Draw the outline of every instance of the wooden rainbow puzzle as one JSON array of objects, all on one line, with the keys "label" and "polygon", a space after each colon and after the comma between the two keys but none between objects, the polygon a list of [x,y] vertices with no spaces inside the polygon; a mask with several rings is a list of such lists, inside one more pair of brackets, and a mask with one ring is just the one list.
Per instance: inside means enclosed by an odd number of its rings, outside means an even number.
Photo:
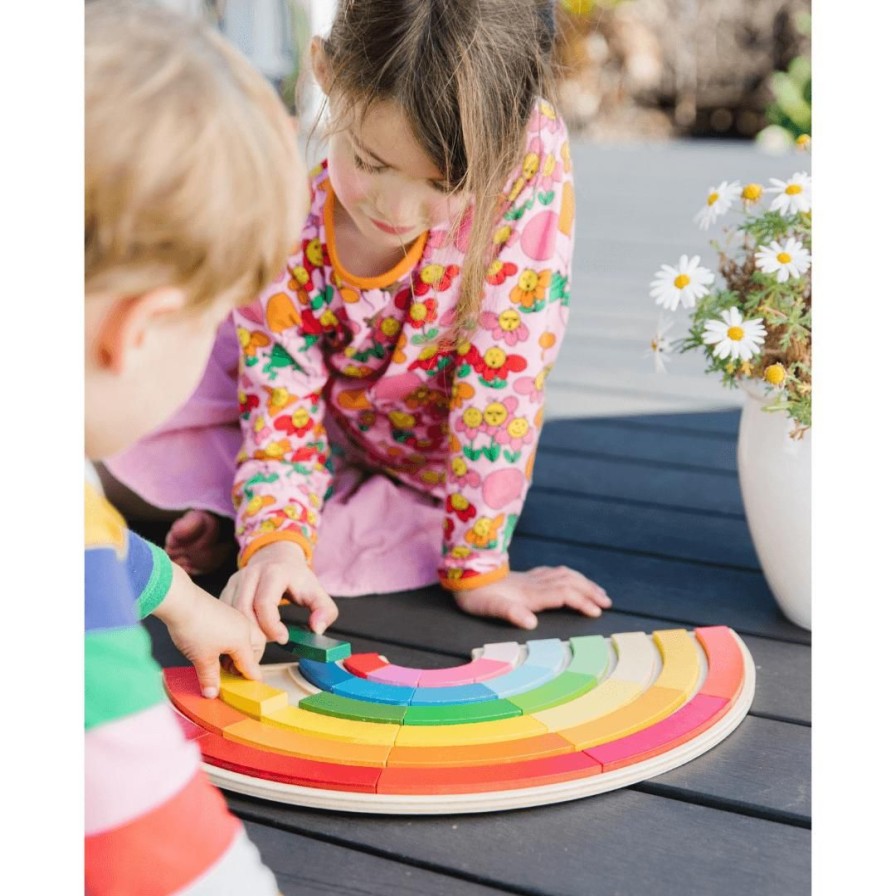
[{"label": "wooden rainbow puzzle", "polygon": [[349,644],[290,627],[290,649],[300,657],[299,662],[263,665],[264,683],[223,673],[219,699],[202,698],[193,667],[165,669],[165,686],[189,736],[199,746],[208,775],[220,788],[286,803],[355,812],[425,814],[495,811],[571,800],[622,787],[675,768],[709,750],[734,730],[748,711],[754,694],[755,672],[751,656],[739,636],[727,626],[578,637],[487,644],[473,652],[471,662],[451,668],[422,670],[394,665],[377,653],[352,654]]}]

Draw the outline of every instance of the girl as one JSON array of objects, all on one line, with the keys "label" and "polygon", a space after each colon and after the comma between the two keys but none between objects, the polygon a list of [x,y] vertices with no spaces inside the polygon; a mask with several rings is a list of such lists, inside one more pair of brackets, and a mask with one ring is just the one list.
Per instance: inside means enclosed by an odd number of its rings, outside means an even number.
[{"label": "girl", "polygon": [[[344,595],[412,589],[439,580],[466,612],[501,617],[525,629],[535,628],[537,610],[565,605],[595,617],[611,602],[601,587],[566,567],[510,572],[507,550],[528,489],[543,415],[544,387],[566,330],[573,237],[573,192],[567,131],[546,96],[553,23],[552,3],[502,0],[343,0],[328,38],[312,40],[310,65],[331,107],[327,160],[311,176],[311,207],[301,238],[282,275],[254,304],[235,313],[235,329],[221,332],[205,381],[179,416],[138,451],[109,465],[113,474],[155,504],[231,512],[224,491],[231,486],[240,564],[221,597],[257,620],[268,639],[287,639],[276,607],[284,595],[311,609],[310,625],[319,632],[336,617],[328,592]],[[173,557],[196,570],[216,531],[212,514],[193,511],[174,524],[166,546]],[[237,352],[240,436],[235,480],[213,457],[234,457],[227,429]],[[145,471],[153,451],[183,465],[163,483]]]}]

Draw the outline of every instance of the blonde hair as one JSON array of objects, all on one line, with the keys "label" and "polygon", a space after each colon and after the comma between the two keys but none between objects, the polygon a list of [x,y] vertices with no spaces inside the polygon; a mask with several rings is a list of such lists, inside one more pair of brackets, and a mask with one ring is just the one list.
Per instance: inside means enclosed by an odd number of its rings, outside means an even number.
[{"label": "blonde hair", "polygon": [[504,197],[501,191],[523,155],[526,128],[538,97],[551,98],[551,51],[556,30],[551,0],[340,0],[332,29],[323,45],[333,74],[331,92],[358,108],[362,115],[377,101],[392,100],[402,111],[422,148],[442,171],[453,189],[470,193],[475,204],[452,336],[456,339],[475,326],[479,313],[486,273],[494,254],[493,234]]},{"label": "blonde hair", "polygon": [[94,0],[85,7],[85,284],[87,294],[111,291],[136,295],[164,285],[185,288],[192,305],[203,305],[230,291],[236,301],[250,299],[279,273],[300,232],[305,178],[294,127],[274,90],[240,53],[207,26],[145,3]]}]

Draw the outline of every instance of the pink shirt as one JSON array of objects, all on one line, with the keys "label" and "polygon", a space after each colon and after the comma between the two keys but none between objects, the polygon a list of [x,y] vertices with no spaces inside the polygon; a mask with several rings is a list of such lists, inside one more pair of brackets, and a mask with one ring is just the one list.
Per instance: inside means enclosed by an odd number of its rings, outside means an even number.
[{"label": "pink shirt", "polygon": [[333,198],[325,162],[311,177],[311,207],[300,241],[282,276],[252,305],[235,313],[241,352],[239,394],[243,442],[233,494],[243,563],[261,546],[282,538],[299,542],[311,559],[321,509],[330,479],[327,463],[331,447],[324,424],[336,428],[353,461],[365,463],[444,501],[444,532],[440,581],[451,590],[476,587],[502,578],[508,571],[507,550],[529,486],[543,414],[545,381],[555,361],[566,328],[574,228],[574,198],[567,131],[551,106],[540,102],[530,121],[525,156],[505,187],[506,208],[493,236],[497,252],[488,272],[477,330],[461,345],[447,349],[439,346],[453,319],[464,258],[465,229],[452,241],[445,230],[431,230],[417,240],[397,267],[378,277],[356,277],[333,241]]}]

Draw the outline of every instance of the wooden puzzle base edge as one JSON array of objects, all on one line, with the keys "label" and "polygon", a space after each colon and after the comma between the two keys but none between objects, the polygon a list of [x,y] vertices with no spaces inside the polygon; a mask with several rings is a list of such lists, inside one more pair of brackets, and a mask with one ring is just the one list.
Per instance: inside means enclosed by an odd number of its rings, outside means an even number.
[{"label": "wooden puzzle base edge", "polygon": [[747,714],[755,693],[755,668],[751,655],[738,635],[731,632],[743,655],[744,675],[741,691],[724,716],[706,730],[667,752],[620,768],[555,783],[522,788],[468,793],[394,794],[331,790],[293,785],[245,775],[205,763],[203,767],[214,784],[225,790],[258,798],[315,809],[374,814],[452,814],[496,812],[575,800],[631,785],[672,770],[707,752],[731,734]]}]

